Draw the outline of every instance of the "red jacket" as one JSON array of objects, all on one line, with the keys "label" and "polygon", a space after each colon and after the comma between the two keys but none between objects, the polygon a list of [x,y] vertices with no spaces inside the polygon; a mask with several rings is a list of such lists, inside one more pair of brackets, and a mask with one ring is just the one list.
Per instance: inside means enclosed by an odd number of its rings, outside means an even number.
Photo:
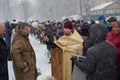
[{"label": "red jacket", "polygon": [[118,53],[118,64],[120,70],[120,34],[118,35],[112,34],[112,32],[109,32],[107,35],[106,39],[111,42],[116,46]]}]

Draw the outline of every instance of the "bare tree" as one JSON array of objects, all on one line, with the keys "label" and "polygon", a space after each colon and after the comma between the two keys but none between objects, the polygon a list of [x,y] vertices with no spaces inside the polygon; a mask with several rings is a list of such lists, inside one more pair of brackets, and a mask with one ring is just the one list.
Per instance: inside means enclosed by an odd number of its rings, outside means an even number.
[{"label": "bare tree", "polygon": [[23,9],[24,13],[24,18],[26,22],[29,16],[29,6],[30,8],[29,1],[27,0],[22,0]]},{"label": "bare tree", "polygon": [[88,19],[90,19],[90,11],[91,7],[90,9],[90,3],[89,5],[88,0],[84,0],[84,4],[86,13],[88,15]]}]

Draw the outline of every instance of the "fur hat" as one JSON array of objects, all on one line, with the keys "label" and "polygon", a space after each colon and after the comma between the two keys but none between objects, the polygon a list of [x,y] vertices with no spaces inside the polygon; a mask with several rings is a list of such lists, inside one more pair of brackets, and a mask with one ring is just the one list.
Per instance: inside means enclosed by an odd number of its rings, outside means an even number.
[{"label": "fur hat", "polygon": [[117,21],[117,18],[115,17],[111,17],[106,21],[110,22],[113,21]]},{"label": "fur hat", "polygon": [[68,21],[64,23],[64,28],[68,28],[72,30],[74,29],[71,21]]}]

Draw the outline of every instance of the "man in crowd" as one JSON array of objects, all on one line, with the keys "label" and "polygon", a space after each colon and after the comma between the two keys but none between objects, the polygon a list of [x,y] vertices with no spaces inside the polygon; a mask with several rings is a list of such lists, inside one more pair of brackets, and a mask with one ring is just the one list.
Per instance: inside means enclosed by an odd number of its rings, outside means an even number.
[{"label": "man in crowd", "polygon": [[8,61],[8,49],[6,44],[3,38],[3,36],[5,32],[5,27],[4,23],[1,23],[0,21],[0,80],[9,80],[8,77],[9,79],[8,74],[8,63],[7,65]]},{"label": "man in crowd", "polygon": [[19,22],[17,27],[16,30],[15,34],[13,35],[12,46],[11,52],[13,63],[13,67],[15,75],[15,79],[18,80],[36,80],[37,76],[36,61],[35,53],[29,41],[29,37],[30,27],[27,23],[23,22]]},{"label": "man in crowd", "polygon": [[[73,26],[71,21],[68,21],[64,23],[64,36],[63,36],[57,40],[55,42],[56,45],[62,49],[62,52],[60,54],[62,55],[60,60],[62,61],[60,61],[62,64],[61,63],[62,69],[61,73],[62,71],[62,79],[60,80],[72,80],[72,63],[70,59],[73,54],[76,54],[81,56],[82,54],[82,47],[83,39],[82,38],[77,31],[74,30],[74,26]],[[57,67],[56,65],[56,67],[55,70]]]},{"label": "man in crowd", "polygon": [[5,34],[4,38],[5,36],[5,41],[7,45],[8,49],[8,53],[9,51],[8,55],[9,53],[8,60],[11,61],[12,59],[10,53],[11,45],[11,41],[12,31],[17,25],[16,20],[12,20],[11,22],[7,21],[5,23],[6,31],[5,29]]},{"label": "man in crowd", "polygon": [[106,27],[110,26],[109,25],[105,18],[106,17],[102,14],[103,15],[99,15],[98,18],[99,23],[104,25]]},{"label": "man in crowd", "polygon": [[63,80],[62,77],[62,53],[61,55],[62,51],[56,44],[55,46],[54,42],[55,40],[61,38],[59,37],[63,36],[63,30],[61,25],[61,28],[58,28],[53,25],[49,22],[48,21],[46,25],[45,23],[46,30],[45,28],[44,33],[45,35],[42,37],[45,42],[46,42],[47,46],[47,47],[50,51],[51,59],[51,64],[52,76],[55,77],[56,80]]}]

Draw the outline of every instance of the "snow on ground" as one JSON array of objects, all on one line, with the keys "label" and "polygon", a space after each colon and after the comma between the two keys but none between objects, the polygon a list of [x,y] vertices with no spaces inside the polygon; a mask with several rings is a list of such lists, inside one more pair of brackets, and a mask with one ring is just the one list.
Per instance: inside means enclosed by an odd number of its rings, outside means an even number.
[{"label": "snow on ground", "polygon": [[[33,47],[36,54],[37,63],[36,63],[38,71],[39,70],[40,70],[42,75],[51,75],[51,64],[47,62],[49,62],[49,61],[47,57],[46,58],[45,53],[46,45],[41,44],[39,43],[41,42],[36,39],[34,38],[36,37],[30,36],[30,40],[31,44]],[[15,80],[14,77],[14,75],[12,65],[12,61],[10,61],[8,62],[9,76],[9,80]]]}]

